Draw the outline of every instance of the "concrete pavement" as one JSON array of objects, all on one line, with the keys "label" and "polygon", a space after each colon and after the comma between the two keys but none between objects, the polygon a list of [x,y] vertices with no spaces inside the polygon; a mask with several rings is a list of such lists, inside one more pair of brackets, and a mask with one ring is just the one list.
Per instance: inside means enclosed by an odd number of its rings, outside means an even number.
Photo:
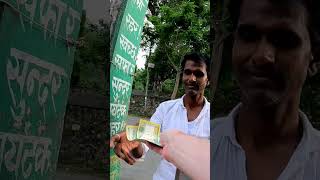
[{"label": "concrete pavement", "polygon": [[126,162],[121,160],[121,164],[120,179],[123,180],[152,180],[152,176],[156,169],[159,164],[161,157],[157,154],[151,151],[149,151],[145,157],[143,162],[137,162],[133,165],[132,166],[127,164]]}]

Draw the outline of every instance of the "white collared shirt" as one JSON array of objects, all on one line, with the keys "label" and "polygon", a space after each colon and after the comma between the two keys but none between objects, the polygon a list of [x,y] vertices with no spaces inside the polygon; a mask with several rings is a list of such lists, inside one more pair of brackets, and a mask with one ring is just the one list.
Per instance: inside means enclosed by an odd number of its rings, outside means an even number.
[{"label": "white collared shirt", "polygon": [[[241,103],[232,110],[232,112],[226,117],[213,120],[211,131],[211,165],[210,169],[211,175],[211,179],[218,180],[247,180],[246,167],[246,159],[245,152],[239,144],[236,139],[234,124],[235,118],[237,116]],[[300,111],[299,115],[303,125],[303,135],[300,142],[285,168],[278,178],[278,180],[320,180],[320,132],[313,128],[305,114]]]},{"label": "white collared shirt", "polygon": [[[168,130],[175,129],[183,132],[186,134],[205,138],[209,138],[210,134],[210,104],[205,98],[205,104],[200,113],[196,119],[188,123],[187,111],[184,105],[183,101],[183,97],[175,100],[171,100],[164,102],[160,104],[151,118],[150,121],[161,124],[161,133]],[[160,164],[157,169],[153,176],[153,180],[174,180],[176,171],[176,167],[171,163],[170,163],[164,159],[161,159]],[[149,149],[144,146],[145,152]]]}]

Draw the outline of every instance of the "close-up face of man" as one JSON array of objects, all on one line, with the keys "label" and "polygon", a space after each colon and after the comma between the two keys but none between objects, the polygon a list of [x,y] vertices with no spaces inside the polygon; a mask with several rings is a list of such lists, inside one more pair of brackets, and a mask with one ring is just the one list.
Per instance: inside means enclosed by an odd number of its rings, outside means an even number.
[{"label": "close-up face of man", "polygon": [[243,0],[241,5],[239,18],[235,35],[232,58],[233,69],[241,90],[244,103],[248,103],[259,104],[265,106],[276,104],[294,97],[299,97],[306,77],[309,64],[312,58],[310,39],[307,24],[307,13],[305,8],[301,3],[296,1],[289,5],[285,3],[268,0]]},{"label": "close-up face of man", "polygon": [[191,60],[186,60],[183,71],[182,80],[184,84],[185,89],[185,93],[190,95],[193,96],[197,95],[198,94],[203,93],[206,86],[208,82],[207,72],[206,69],[206,65],[203,61],[203,63],[196,63],[195,61]]}]

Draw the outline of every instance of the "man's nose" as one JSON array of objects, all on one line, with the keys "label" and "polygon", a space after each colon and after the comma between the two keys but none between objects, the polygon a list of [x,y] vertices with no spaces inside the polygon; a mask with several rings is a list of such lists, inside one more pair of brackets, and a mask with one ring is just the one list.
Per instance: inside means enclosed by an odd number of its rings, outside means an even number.
[{"label": "man's nose", "polygon": [[191,75],[189,77],[189,81],[193,82],[196,81],[196,77],[192,72]]},{"label": "man's nose", "polygon": [[262,65],[269,64],[273,64],[275,61],[275,50],[272,44],[269,43],[266,38],[262,38],[259,43],[258,43],[255,51],[252,57],[252,58],[254,65],[260,66]]}]

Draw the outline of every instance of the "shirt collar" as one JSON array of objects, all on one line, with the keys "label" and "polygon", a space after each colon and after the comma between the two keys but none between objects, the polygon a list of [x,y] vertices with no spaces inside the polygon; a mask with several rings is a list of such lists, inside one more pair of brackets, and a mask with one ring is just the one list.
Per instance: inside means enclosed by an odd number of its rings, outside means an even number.
[{"label": "shirt collar", "polygon": [[[185,95],[185,93],[180,99],[179,97],[179,102],[182,107],[185,108],[184,104],[183,99]],[[210,105],[210,104],[207,100],[205,96],[204,95],[204,99],[205,103],[204,108],[208,108]]]},{"label": "shirt collar", "polygon": [[[301,122],[302,120],[303,128],[303,135],[300,141],[298,146],[295,151],[294,155],[296,155],[298,159],[302,160],[307,158],[308,154],[316,151],[320,152],[320,135],[319,131],[314,128],[313,127],[309,121],[306,115],[300,110],[299,111],[299,115]],[[231,140],[232,144],[240,148],[242,148],[239,144],[236,139],[235,128],[235,119],[239,112],[239,108],[241,107],[242,103],[237,104],[233,109],[226,118],[225,127],[222,129],[226,130],[223,132],[223,136],[227,137]]]}]

